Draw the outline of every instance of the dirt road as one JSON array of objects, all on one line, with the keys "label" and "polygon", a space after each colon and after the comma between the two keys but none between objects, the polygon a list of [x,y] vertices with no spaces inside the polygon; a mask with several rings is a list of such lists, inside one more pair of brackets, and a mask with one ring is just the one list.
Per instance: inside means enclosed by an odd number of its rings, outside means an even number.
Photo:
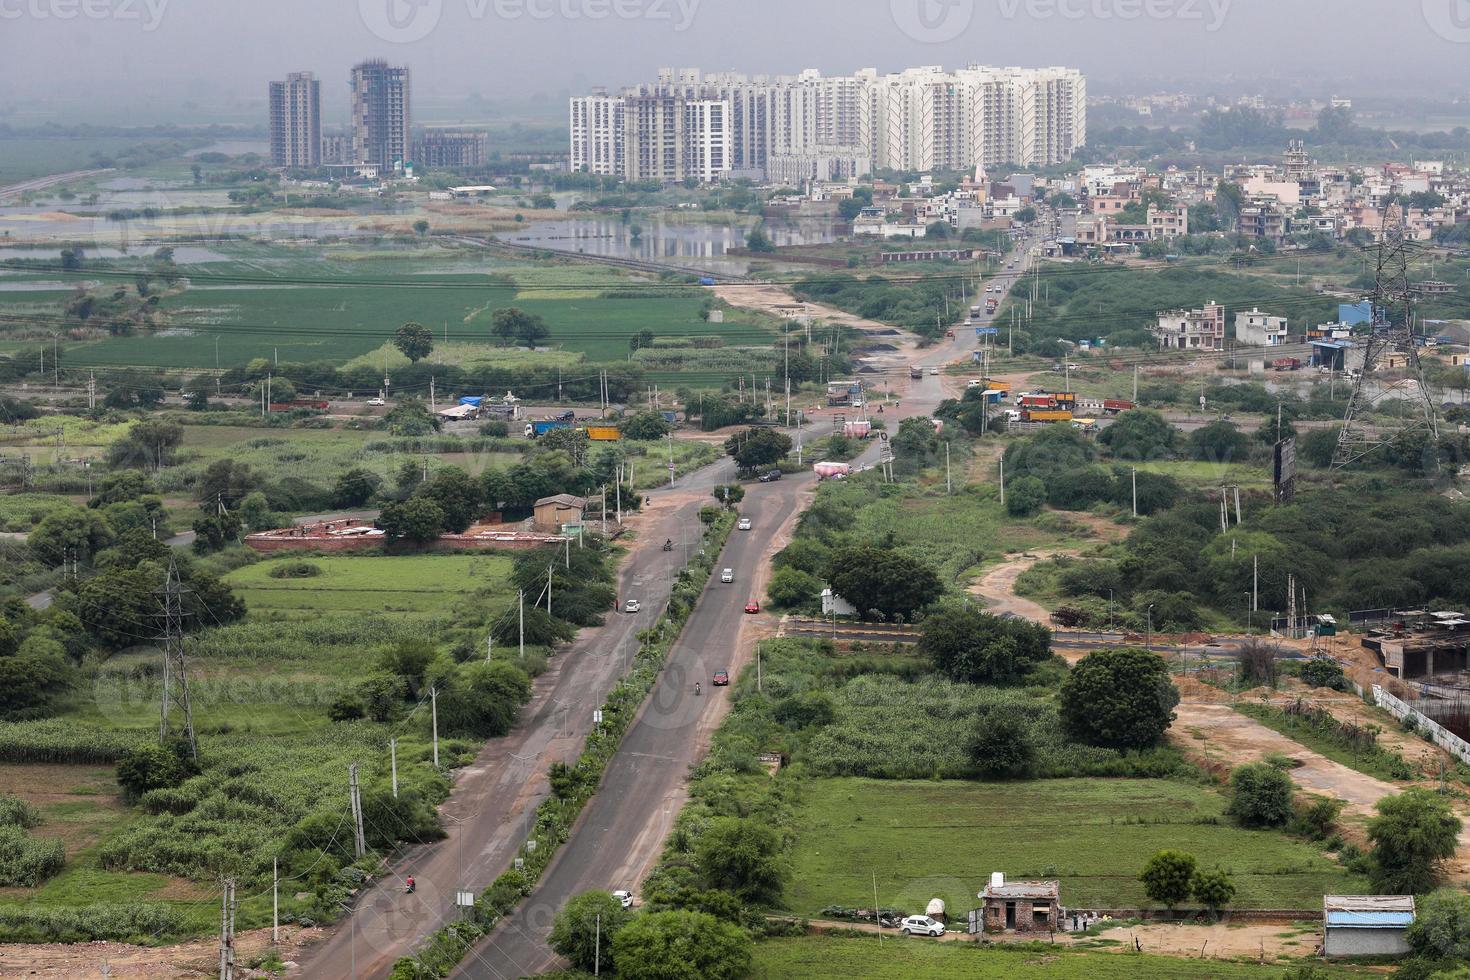
[{"label": "dirt road", "polygon": [[986,600],[988,612],[995,614],[1010,613],[1015,616],[1046,625],[1050,625],[1050,612],[1037,603],[1018,595],[1015,590],[1018,577],[1037,563],[1058,555],[1076,553],[1071,551],[1057,550],[1038,550],[1007,561],[994,567],[970,587],[970,591]]}]

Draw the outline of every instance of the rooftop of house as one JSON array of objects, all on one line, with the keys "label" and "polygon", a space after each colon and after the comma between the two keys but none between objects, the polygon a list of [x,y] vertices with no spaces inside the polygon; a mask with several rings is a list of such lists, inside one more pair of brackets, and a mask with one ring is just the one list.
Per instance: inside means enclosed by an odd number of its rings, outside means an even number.
[{"label": "rooftop of house", "polygon": [[1413,922],[1415,913],[1414,896],[1375,895],[1363,896],[1340,896],[1326,895],[1323,899],[1326,926],[1361,928],[1402,928]]},{"label": "rooftop of house", "polygon": [[985,899],[1046,899],[1055,900],[1059,898],[1060,887],[1058,881],[1010,881],[998,885],[988,884],[980,896]]},{"label": "rooftop of house", "polygon": [[534,506],[539,507],[549,504],[553,504],[580,509],[585,509],[587,502],[586,498],[563,493],[542,498],[537,500]]}]

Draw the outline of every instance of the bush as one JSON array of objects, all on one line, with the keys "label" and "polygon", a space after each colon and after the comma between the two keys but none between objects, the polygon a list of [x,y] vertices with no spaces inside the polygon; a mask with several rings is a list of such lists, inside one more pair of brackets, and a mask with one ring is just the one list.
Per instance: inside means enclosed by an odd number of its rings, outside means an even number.
[{"label": "bush", "polygon": [[1228,905],[1234,899],[1236,887],[1231,877],[1223,870],[1217,867],[1210,871],[1196,871],[1192,884],[1192,893],[1199,903],[1212,911],[1218,911]]},{"label": "bush", "polygon": [[1070,736],[1088,744],[1125,749],[1154,745],[1174,720],[1173,709],[1180,699],[1164,660],[1148,651],[1131,647],[1090,653],[1077,663],[1060,687],[1059,702],[1063,724]]},{"label": "bush", "polygon": [[268,575],[273,578],[280,579],[297,579],[315,577],[322,575],[322,570],[320,566],[312,562],[306,561],[287,561],[289,562],[278,563],[269,569]]},{"label": "bush", "polygon": [[591,972],[596,966],[613,973],[612,939],[631,917],[630,911],[623,908],[620,901],[605,891],[589,891],[571,898],[557,914],[549,938],[549,944],[554,951],[567,958],[575,969]]},{"label": "bush", "polygon": [[1191,854],[1172,850],[1161,850],[1151,857],[1138,877],[1150,899],[1172,909],[1192,894],[1196,875],[1196,860]]},{"label": "bush", "polygon": [[1290,829],[1292,833],[1310,840],[1325,841],[1332,837],[1336,829],[1336,823],[1344,805],[1343,801],[1325,797],[1321,797],[1313,800],[1297,812]]},{"label": "bush", "polygon": [[1036,749],[1031,739],[1031,726],[1014,710],[993,710],[980,720],[969,747],[969,754],[977,772],[984,776],[996,778],[1021,778],[1031,775],[1036,759]]},{"label": "bush", "polygon": [[614,937],[613,952],[620,980],[670,980],[674,978],[697,977],[703,980],[738,980],[750,972],[754,942],[745,930],[704,913],[680,911],[644,913],[634,917]]},{"label": "bush", "polygon": [[1335,690],[1345,690],[1347,685],[1343,669],[1334,659],[1319,655],[1308,660],[1302,665],[1300,675],[1302,682],[1312,687],[1329,688]]},{"label": "bush", "polygon": [[187,743],[176,742],[167,747],[154,744],[145,744],[130,751],[119,760],[117,766],[117,778],[127,798],[135,800],[150,790],[174,787],[200,772],[197,761],[192,757]]},{"label": "bush", "polygon": [[1393,894],[1412,894],[1427,891],[1439,880],[1441,863],[1455,854],[1461,823],[1444,799],[1431,791],[1411,787],[1398,795],[1383,798],[1374,805],[1379,814],[1367,821],[1368,836],[1375,846],[1371,854],[1373,887],[1383,892]]},{"label": "bush", "polygon": [[0,794],[0,826],[16,827],[28,829],[38,826],[42,821],[39,811],[27,801],[9,794]]},{"label": "bush", "polygon": [[1027,476],[1011,481],[1006,488],[1006,507],[1009,514],[1015,517],[1028,517],[1040,512],[1047,500],[1047,486],[1037,477]]},{"label": "bush", "polygon": [[711,821],[700,836],[695,852],[695,861],[700,872],[712,887],[726,890],[749,901],[771,901],[779,897],[783,875],[778,859],[779,839],[771,828],[755,821],[732,817],[721,817]]},{"label": "bush", "polygon": [[1423,897],[1417,904],[1415,920],[1405,932],[1405,940],[1417,956],[1440,959],[1470,959],[1470,896],[1456,890],[1442,889]]},{"label": "bush", "polygon": [[1274,827],[1286,824],[1293,816],[1293,785],[1289,775],[1265,761],[1238,766],[1231,774],[1230,783],[1232,794],[1227,812],[1246,827]]},{"label": "bush", "polygon": [[61,840],[34,838],[19,826],[0,826],[0,887],[36,887],[60,871],[64,863],[64,851]]}]

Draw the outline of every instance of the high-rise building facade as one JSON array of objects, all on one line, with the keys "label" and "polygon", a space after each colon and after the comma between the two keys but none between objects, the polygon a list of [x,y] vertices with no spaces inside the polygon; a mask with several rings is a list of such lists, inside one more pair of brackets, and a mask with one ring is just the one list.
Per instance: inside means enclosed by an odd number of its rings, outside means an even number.
[{"label": "high-rise building facade", "polygon": [[416,168],[423,170],[436,169],[467,169],[483,167],[488,160],[488,135],[485,131],[429,128],[413,143],[412,161]]},{"label": "high-rise building facade", "polygon": [[410,81],[408,68],[390,66],[385,60],[375,59],[354,66],[351,73],[352,132],[354,163],[373,165],[385,171],[402,171],[410,162]]},{"label": "high-rise building facade", "polygon": [[270,142],[272,162],[277,167],[300,168],[316,168],[322,164],[321,148],[320,83],[311,72],[290,73],[284,81],[269,82]]},{"label": "high-rise building facade", "polygon": [[[728,128],[726,175],[763,179],[800,173],[858,175],[874,169],[913,170],[962,170],[991,165],[1044,166],[1067,161],[1086,140],[1086,85],[1080,71],[1066,68],[1027,69],[974,66],[949,72],[940,66],[924,66],[884,75],[868,68],[849,76],[826,77],[811,69],[794,76],[748,76],[732,73],[705,75],[695,69],[661,69],[655,82],[628,90],[610,103],[623,105],[625,166],[613,172],[638,179],[675,180],[723,172],[707,165],[709,143],[690,139],[680,128],[690,102],[727,103],[723,121]],[[571,153],[574,168],[593,172],[593,149],[601,138],[589,101],[608,97],[600,95],[571,100]],[[700,117],[706,132],[714,117]],[[681,155],[686,150],[697,157],[687,162]]]},{"label": "high-rise building facade", "polygon": [[597,92],[592,95],[572,98],[570,102],[569,125],[570,137],[570,167],[571,171],[606,176],[617,176],[625,173],[625,103],[622,98],[609,96],[604,92]]}]

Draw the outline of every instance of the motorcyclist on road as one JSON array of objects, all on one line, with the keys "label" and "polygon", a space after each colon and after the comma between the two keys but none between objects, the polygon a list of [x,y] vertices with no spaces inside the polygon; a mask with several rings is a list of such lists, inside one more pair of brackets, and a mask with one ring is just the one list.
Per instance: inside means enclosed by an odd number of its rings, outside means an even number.
[{"label": "motorcyclist on road", "polygon": [[694,692],[697,696],[701,694],[701,686],[699,682],[696,682],[694,686]]},{"label": "motorcyclist on road", "polygon": [[414,878],[411,875],[406,878],[406,892],[409,894],[413,894],[416,889],[416,883]]}]

